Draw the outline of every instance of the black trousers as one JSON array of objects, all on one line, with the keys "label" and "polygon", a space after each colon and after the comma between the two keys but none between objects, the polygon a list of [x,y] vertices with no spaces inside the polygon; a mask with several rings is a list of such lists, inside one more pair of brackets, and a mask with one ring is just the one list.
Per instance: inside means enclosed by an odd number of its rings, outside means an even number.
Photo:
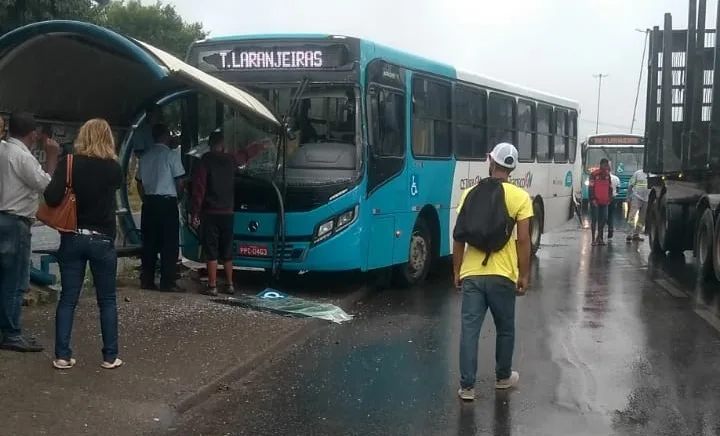
[{"label": "black trousers", "polygon": [[141,217],[141,229],[143,242],[141,275],[140,279],[143,286],[153,284],[158,254],[160,254],[161,271],[160,288],[170,287],[175,284],[177,269],[177,262],[179,250],[179,216],[177,199],[174,197],[149,195],[144,198]]}]

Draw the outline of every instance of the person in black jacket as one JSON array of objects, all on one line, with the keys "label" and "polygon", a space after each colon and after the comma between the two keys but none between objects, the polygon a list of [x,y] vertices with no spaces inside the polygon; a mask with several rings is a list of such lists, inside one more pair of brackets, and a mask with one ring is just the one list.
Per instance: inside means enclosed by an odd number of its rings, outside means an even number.
[{"label": "person in black jacket", "polygon": [[[123,175],[115,153],[115,147],[111,128],[104,119],[91,119],[82,126],[76,139],[72,165],[72,186],[76,195],[77,231],[70,233],[61,233],[61,241],[58,253],[62,289],[56,312],[55,359],[52,365],[58,369],[70,369],[76,364],[70,345],[74,314],[83,284],[88,263],[92,274],[100,315],[100,324],[103,342],[103,357],[102,368],[115,369],[124,363],[118,357],[118,320],[116,298],[117,254],[115,248],[116,226],[115,214],[116,208],[116,192],[123,184]],[[59,163],[50,183],[46,189],[44,197],[48,206],[58,206],[64,199],[68,158],[66,155]]]}]

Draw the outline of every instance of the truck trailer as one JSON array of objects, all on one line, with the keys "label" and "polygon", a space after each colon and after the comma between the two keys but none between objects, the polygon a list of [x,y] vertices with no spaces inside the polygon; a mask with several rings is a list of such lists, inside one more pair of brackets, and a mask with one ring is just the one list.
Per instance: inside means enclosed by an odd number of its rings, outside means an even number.
[{"label": "truck trailer", "polygon": [[[646,146],[644,158],[644,169],[649,175],[650,194],[646,218],[646,231],[652,252],[658,254],[680,254],[692,249],[698,274],[704,278],[720,280],[720,74],[715,74],[720,68],[720,41],[716,36],[716,30],[706,28],[707,0],[689,0],[687,29],[673,29],[673,15],[665,14],[663,28],[657,26],[650,30],[646,110]],[[716,12],[716,29],[720,27],[720,6]]]}]

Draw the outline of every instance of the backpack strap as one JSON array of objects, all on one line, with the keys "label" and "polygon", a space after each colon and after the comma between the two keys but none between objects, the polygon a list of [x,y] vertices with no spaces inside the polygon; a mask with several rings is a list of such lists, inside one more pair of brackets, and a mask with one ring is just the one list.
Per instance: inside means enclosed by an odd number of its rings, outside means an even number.
[{"label": "backpack strap", "polygon": [[488,253],[486,253],[485,257],[482,263],[483,266],[487,266],[487,264],[491,254],[489,251]]}]

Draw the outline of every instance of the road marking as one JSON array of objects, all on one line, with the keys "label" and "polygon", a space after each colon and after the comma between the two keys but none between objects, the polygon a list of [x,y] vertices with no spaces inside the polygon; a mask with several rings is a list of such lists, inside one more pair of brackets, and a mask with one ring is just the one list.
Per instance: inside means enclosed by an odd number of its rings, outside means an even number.
[{"label": "road marking", "polygon": [[666,291],[674,298],[688,298],[687,294],[679,289],[674,285],[665,279],[655,279],[655,283],[662,287]]},{"label": "road marking", "polygon": [[720,319],[709,310],[705,308],[697,308],[693,311],[704,320],[712,327],[718,331],[720,331]]}]

